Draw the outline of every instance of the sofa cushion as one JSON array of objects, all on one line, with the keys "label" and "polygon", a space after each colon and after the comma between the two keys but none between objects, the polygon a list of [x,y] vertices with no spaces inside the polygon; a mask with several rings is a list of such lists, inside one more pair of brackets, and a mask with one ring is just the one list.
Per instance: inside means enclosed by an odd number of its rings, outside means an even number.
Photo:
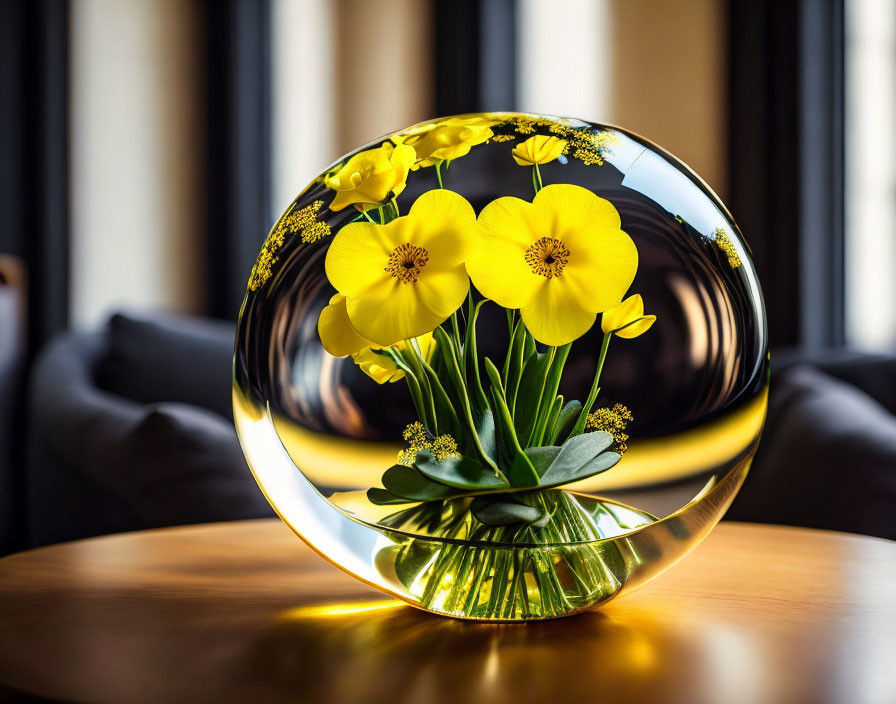
[{"label": "sofa cushion", "polygon": [[231,388],[233,350],[235,326],[232,322],[203,319],[168,314],[138,315],[118,313],[109,320],[106,352],[96,370],[96,380],[100,387],[114,394],[144,404],[171,402],[188,404],[212,410],[225,418],[232,419]]},{"label": "sofa cushion", "polygon": [[175,403],[147,406],[99,388],[92,382],[106,351],[106,333],[67,333],[56,337],[42,350],[32,370],[28,414],[27,486],[28,524],[31,544],[37,545],[123,531],[192,522],[229,520],[272,515],[245,462],[232,423],[216,413]]},{"label": "sofa cushion", "polygon": [[213,412],[184,404],[164,403],[146,407],[141,417],[110,450],[111,472],[97,479],[122,498],[133,512],[149,525],[164,525],[239,519],[272,515],[272,511],[248,469],[232,424]]},{"label": "sofa cushion", "polygon": [[893,511],[896,500],[896,416],[860,390],[808,366],[796,366],[778,375],[773,385],[767,423],[752,469],[726,517],[730,519],[794,525],[840,530],[896,539],[896,516]]}]

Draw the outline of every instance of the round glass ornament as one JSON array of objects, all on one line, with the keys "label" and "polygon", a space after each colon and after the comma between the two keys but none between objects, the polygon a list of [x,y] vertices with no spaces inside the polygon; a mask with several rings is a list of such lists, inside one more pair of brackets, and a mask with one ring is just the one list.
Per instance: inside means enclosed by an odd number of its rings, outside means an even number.
[{"label": "round glass ornament", "polygon": [[764,424],[768,383],[767,324],[759,283],[741,234],[720,200],[683,162],[626,130],[578,120],[514,113],[487,113],[432,120],[378,139],[345,156],[308,185],[273,227],[254,266],[239,319],[234,362],[234,413],[241,444],[258,483],[281,518],[317,552],[352,575],[421,609],[456,617],[502,622],[555,618],[594,607],[656,576],[698,544],[720,519],[745,478]]}]

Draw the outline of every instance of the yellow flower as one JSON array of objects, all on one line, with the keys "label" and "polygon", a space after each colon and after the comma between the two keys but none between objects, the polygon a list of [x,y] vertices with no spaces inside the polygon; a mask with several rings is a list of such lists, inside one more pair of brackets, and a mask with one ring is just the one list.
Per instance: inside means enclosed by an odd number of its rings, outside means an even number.
[{"label": "yellow flower", "polygon": [[349,205],[354,205],[359,211],[380,205],[388,199],[401,193],[405,187],[408,173],[416,158],[413,147],[403,145],[395,146],[386,141],[378,148],[367,150],[353,156],[341,167],[326,177],[325,185],[338,193],[329,207],[332,211],[339,211]]},{"label": "yellow flower", "polygon": [[384,347],[433,331],[463,303],[469,289],[469,282],[464,265],[468,250],[476,240],[476,223],[474,210],[463,197],[452,191],[437,189],[422,194],[413,205],[408,214],[384,225],[362,222],[347,224],[334,237],[327,252],[325,267],[329,282],[345,297],[346,313],[354,330],[364,338]]},{"label": "yellow flower", "polygon": [[554,136],[534,135],[518,145],[511,153],[517,164],[522,166],[547,163],[556,159],[562,154],[568,143]]},{"label": "yellow flower", "polygon": [[346,297],[338,293],[331,297],[328,305],[322,310],[318,320],[318,333],[323,346],[333,357],[345,357],[356,353],[367,347],[376,346],[373,342],[363,337],[351,326],[346,309]]},{"label": "yellow flower", "polygon": [[475,285],[482,294],[505,308],[519,308],[527,328],[536,339],[548,345],[562,345],[581,337],[593,324],[597,314],[617,304],[633,281],[637,269],[638,255],[634,242],[622,229],[619,214],[610,202],[579,186],[559,184],[546,186],[535,197],[532,203],[513,197],[503,197],[489,203],[479,215],[479,245],[467,260],[467,269]]},{"label": "yellow flower", "polygon": [[481,117],[455,117],[418,128],[404,135],[392,138],[397,144],[411,146],[416,152],[417,162],[412,168],[428,167],[442,161],[448,161],[467,155],[472,147],[484,143],[494,135],[490,127],[498,122]]},{"label": "yellow flower", "polygon": [[[394,382],[403,378],[405,374],[395,363],[389,355],[378,352],[382,347],[358,334],[351,325],[346,308],[345,296],[336,293],[330,300],[329,305],[324,308],[318,320],[318,330],[321,341],[327,352],[336,357],[350,356],[363,372],[379,383]],[[417,338],[417,343],[424,358],[428,361],[431,357],[435,347],[434,337],[430,332]],[[400,351],[404,351],[408,342],[402,341],[395,346]]]},{"label": "yellow flower", "polygon": [[652,326],[656,319],[656,315],[644,315],[644,307],[642,298],[640,294],[634,294],[613,308],[603,313],[602,318],[602,329],[605,334],[613,333],[623,338],[634,338],[644,333]]},{"label": "yellow flower", "polygon": [[[368,346],[350,356],[364,373],[380,384],[388,382],[395,382],[405,377],[404,371],[398,367],[389,355],[377,350],[383,349],[375,346]],[[417,343],[425,360],[429,361],[435,348],[434,336],[430,332],[416,338]],[[397,350],[404,351],[409,342],[403,341],[394,346]]]}]

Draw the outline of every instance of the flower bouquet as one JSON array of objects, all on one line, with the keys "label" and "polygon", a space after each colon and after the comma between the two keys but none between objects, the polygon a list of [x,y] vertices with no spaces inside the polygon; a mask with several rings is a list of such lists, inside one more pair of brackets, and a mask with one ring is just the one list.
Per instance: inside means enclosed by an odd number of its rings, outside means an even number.
[{"label": "flower bouquet", "polygon": [[[625,297],[638,267],[638,252],[612,203],[575,184],[543,184],[539,166],[561,157],[569,142],[556,136],[531,136],[508,152],[508,158],[532,170],[533,200],[502,196],[487,204],[477,216],[467,199],[446,187],[441,168],[491,132],[487,125],[454,121],[356,155],[325,179],[336,194],[330,209],[354,206],[361,214],[334,236],[326,255],[326,275],[336,292],[319,316],[318,329],[323,346],[333,356],[350,356],[376,382],[405,382],[418,416],[404,430],[405,447],[382,477],[382,485],[366,491],[370,503],[397,508],[381,522],[398,529],[425,528],[430,535],[467,541],[529,545],[589,542],[603,537],[598,514],[610,512],[601,502],[583,501],[563,487],[614,468],[625,452],[630,411],[621,403],[595,409],[604,362],[613,338],[634,338],[648,331],[656,318],[645,314],[640,294]],[[425,567],[426,602],[465,601],[455,607],[487,619],[520,607],[544,615],[569,612],[569,590],[560,585],[559,565],[548,561],[530,566],[473,564],[471,551],[462,545],[432,561],[411,544],[398,559],[404,579],[418,580]],[[596,323],[598,315],[604,336],[590,387],[581,399],[566,399],[558,393],[570,347]],[[503,356],[495,359],[478,354],[477,323],[483,306],[500,306],[506,316],[507,342]],[[562,567],[585,592],[607,588],[605,569],[579,550]],[[435,167],[440,187],[422,193],[402,216],[399,198],[408,169]],[[528,572],[538,583],[544,604],[516,603],[529,592],[514,582]],[[489,582],[489,599],[480,599],[480,587]]]},{"label": "flower bouquet", "polygon": [[[471,619],[510,621],[553,618],[588,609],[656,575],[698,543],[718,521],[745,477],[764,421],[768,365],[764,310],[749,253],[721,203],[682,163],[634,134],[581,121],[499,112],[432,120],[384,137],[346,156],[315,179],[272,228],[251,274],[238,328],[234,370],[234,418],[249,463],[268,499],[287,523],[320,554],[364,581],[428,611]],[[620,503],[610,491],[694,480],[692,499],[684,505],[663,500],[661,487],[640,500],[650,511]]]}]

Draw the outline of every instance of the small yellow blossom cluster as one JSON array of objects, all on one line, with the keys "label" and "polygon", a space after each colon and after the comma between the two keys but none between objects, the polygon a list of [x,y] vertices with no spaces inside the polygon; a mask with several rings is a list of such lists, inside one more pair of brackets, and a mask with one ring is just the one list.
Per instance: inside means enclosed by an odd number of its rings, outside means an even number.
[{"label": "small yellow blossom cluster", "polygon": [[302,242],[310,243],[329,235],[331,231],[329,226],[324,222],[317,220],[317,214],[324,202],[320,200],[316,200],[306,207],[287,213],[275,226],[264,244],[251,273],[248,285],[250,290],[255,291],[263,285],[271,276],[273,266],[278,260],[277,253],[282,246],[287,235],[300,234]]},{"label": "small yellow blossom cluster", "polygon": [[560,123],[553,123],[550,128],[550,132],[566,140],[568,144],[563,153],[570,154],[587,165],[603,165],[603,153],[619,141],[617,137],[607,130],[603,130],[596,133],[581,129],[577,129]]},{"label": "small yellow blossom cluster", "polygon": [[520,134],[534,134],[537,127],[547,127],[553,124],[551,121],[544,120],[540,120],[526,116],[514,116],[507,121],[515,126],[515,131]]},{"label": "small yellow blossom cluster", "polygon": [[512,141],[516,139],[516,135],[510,134],[497,134],[492,137],[490,141],[499,142],[507,142]]},{"label": "small yellow blossom cluster", "polygon": [[270,277],[272,273],[272,266],[279,259],[276,255],[284,241],[284,233],[278,229],[274,229],[269,236],[264,244],[252,270],[248,284],[250,290],[255,291],[263,285]]},{"label": "small yellow blossom cluster", "polygon": [[721,228],[717,228],[714,232],[716,246],[726,255],[730,268],[736,268],[741,266],[742,262],[733,244],[725,231]]},{"label": "small yellow blossom cluster", "polygon": [[612,408],[601,408],[587,415],[586,431],[595,431],[606,432],[612,435],[617,445],[616,451],[623,455],[628,448],[626,442],[630,437],[625,431],[629,422],[633,420],[632,414],[625,405],[616,403]]},{"label": "small yellow blossom cluster", "polygon": [[406,427],[403,433],[403,438],[409,447],[398,452],[398,464],[410,467],[414,464],[418,451],[429,450],[436,459],[440,461],[449,458],[456,458],[460,456],[458,450],[456,441],[451,435],[445,434],[434,437],[429,433],[419,421],[415,421]]},{"label": "small yellow blossom cluster", "polygon": [[278,231],[282,229],[286,234],[294,234],[301,233],[302,243],[311,243],[330,234],[330,227],[324,222],[317,220],[317,215],[324,202],[320,200],[316,200],[309,205],[299,210],[290,213],[280,220],[276,228]]}]

